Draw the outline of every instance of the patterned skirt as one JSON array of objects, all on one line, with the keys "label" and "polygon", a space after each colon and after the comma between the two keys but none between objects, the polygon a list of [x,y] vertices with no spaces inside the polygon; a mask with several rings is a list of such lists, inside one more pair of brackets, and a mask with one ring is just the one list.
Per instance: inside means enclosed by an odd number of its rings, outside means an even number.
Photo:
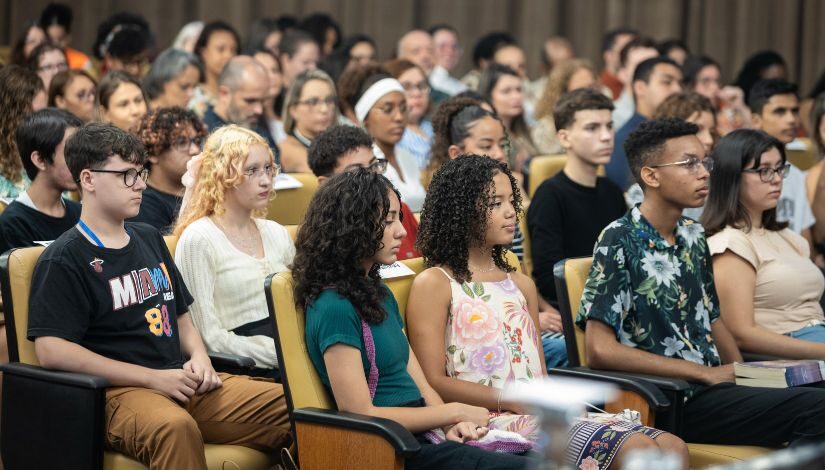
[{"label": "patterned skirt", "polygon": [[626,439],[637,433],[641,433],[653,439],[665,432],[664,431],[619,420],[595,420],[583,418],[572,427],[569,433],[567,456],[567,461],[582,470],[600,470],[608,468]]},{"label": "patterned skirt", "polygon": [[[568,433],[566,461],[580,470],[602,470],[609,467],[618,451],[627,439],[634,434],[641,433],[653,439],[664,433],[664,431],[625,421],[609,416],[599,415],[586,418],[579,418]],[[540,433],[538,420],[533,415],[519,415],[508,413],[491,413],[488,428],[518,433],[531,442],[537,442]]]}]

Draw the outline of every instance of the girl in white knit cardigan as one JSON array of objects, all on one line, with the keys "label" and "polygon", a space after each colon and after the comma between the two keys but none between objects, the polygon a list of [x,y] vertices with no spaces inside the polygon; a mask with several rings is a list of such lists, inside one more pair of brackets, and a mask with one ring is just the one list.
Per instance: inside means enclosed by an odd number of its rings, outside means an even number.
[{"label": "girl in white knit cardigan", "polygon": [[285,228],[273,221],[263,219],[268,203],[274,195],[272,184],[279,171],[266,141],[255,132],[231,124],[217,130],[207,139],[202,157],[195,157],[189,171],[191,177],[178,223],[173,233],[179,237],[174,260],[194,300],[190,312],[208,350],[252,357],[263,376],[277,377],[278,364],[264,292],[264,279],[271,273],[286,270],[294,255],[294,245]]}]

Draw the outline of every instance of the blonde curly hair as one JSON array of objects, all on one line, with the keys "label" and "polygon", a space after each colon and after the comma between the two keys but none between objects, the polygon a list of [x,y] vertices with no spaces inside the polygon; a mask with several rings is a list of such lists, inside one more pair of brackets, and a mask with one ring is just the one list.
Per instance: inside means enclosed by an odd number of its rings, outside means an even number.
[{"label": "blonde curly hair", "polygon": [[584,69],[588,70],[596,77],[594,68],[589,61],[582,59],[572,59],[556,66],[549,75],[540,99],[537,101],[534,113],[534,119],[539,120],[547,116],[552,117],[555,105],[563,94],[569,91],[568,88],[570,81],[574,74],[580,70]]},{"label": "blonde curly hair", "polygon": [[[188,225],[201,218],[213,215],[222,215],[225,211],[224,205],[228,191],[240,185],[244,180],[243,167],[253,145],[259,145],[266,149],[269,155],[270,163],[274,164],[274,156],[265,139],[253,131],[236,125],[228,125],[215,130],[205,142],[200,169],[192,191],[191,199],[180,216],[173,233],[177,236],[181,235]],[[253,213],[253,217],[266,217],[266,208]]]}]

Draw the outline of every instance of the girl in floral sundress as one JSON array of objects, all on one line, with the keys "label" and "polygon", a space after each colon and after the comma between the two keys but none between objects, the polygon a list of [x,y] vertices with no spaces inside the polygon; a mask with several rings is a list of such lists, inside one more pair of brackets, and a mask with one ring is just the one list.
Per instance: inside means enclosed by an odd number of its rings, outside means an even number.
[{"label": "girl in floral sundress", "polygon": [[[418,245],[429,268],[416,277],[412,287],[406,312],[409,340],[431,385],[446,400],[486,407],[491,413],[490,428],[517,432],[535,442],[538,432],[536,418],[527,414],[523,406],[502,399],[502,386],[511,381],[528,382],[546,373],[539,335],[536,329],[538,298],[533,280],[509,266],[505,258],[506,247],[511,243],[521,208],[521,197],[507,165],[486,157],[470,155],[446,162],[432,180],[422,213]],[[570,430],[567,456],[569,463],[586,470],[603,469],[620,462],[629,450],[649,447],[679,454],[687,467],[687,451],[684,442],[677,437],[659,430],[623,422],[599,422],[582,418]]]}]

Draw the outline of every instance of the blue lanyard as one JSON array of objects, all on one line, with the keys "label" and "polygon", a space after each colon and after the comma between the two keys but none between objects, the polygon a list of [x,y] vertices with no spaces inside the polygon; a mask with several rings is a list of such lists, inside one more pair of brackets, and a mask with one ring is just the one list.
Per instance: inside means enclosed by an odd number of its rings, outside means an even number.
[{"label": "blue lanyard", "polygon": [[81,220],[79,220],[78,225],[100,248],[106,248],[102,242],[90,228]]}]

